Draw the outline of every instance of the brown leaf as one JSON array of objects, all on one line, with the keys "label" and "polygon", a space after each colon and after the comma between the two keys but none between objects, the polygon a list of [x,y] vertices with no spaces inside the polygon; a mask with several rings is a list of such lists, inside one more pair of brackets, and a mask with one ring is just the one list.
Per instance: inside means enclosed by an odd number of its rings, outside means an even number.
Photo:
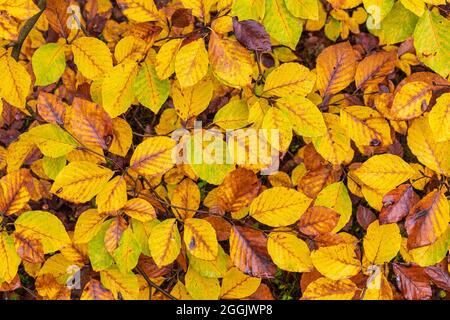
[{"label": "brown leaf", "polygon": [[37,239],[33,239],[29,237],[25,237],[22,233],[14,232],[14,242],[18,255],[24,260],[30,263],[40,263],[44,262],[44,249],[42,243]]},{"label": "brown leaf", "polygon": [[183,28],[188,26],[193,22],[192,9],[183,8],[179,8],[172,14],[171,19],[172,24],[174,27]]},{"label": "brown leaf", "polygon": [[224,241],[229,239],[231,231],[231,224],[223,218],[219,216],[210,215],[208,216],[199,216],[201,217],[205,220],[206,220],[212,225],[216,232],[217,240],[220,241]]},{"label": "brown leaf", "polygon": [[257,290],[251,295],[243,299],[244,300],[274,300],[274,298],[271,292],[269,287],[266,284],[262,283],[261,283]]},{"label": "brown leaf", "polygon": [[335,169],[330,166],[322,166],[317,169],[308,171],[300,180],[299,178],[298,187],[302,190],[304,194],[311,198],[316,198],[320,191],[328,185],[338,181],[341,175],[341,169]]},{"label": "brown leaf", "polygon": [[357,209],[357,213],[356,215],[358,223],[364,230],[367,230],[368,226],[374,221],[376,220],[376,217],[374,213],[369,209],[363,206],[359,205]]},{"label": "brown leaf", "polygon": [[83,99],[75,98],[73,102],[72,112],[70,120],[74,136],[84,144],[89,147],[100,147],[104,149],[108,149],[110,144],[112,141],[113,132],[112,127],[112,121],[110,117],[102,107],[96,104]]},{"label": "brown leaf", "polygon": [[0,283],[0,292],[4,292],[13,291],[20,288],[22,285],[19,275],[18,273],[10,283],[6,282]]},{"label": "brown leaf", "polygon": [[114,300],[114,296],[111,291],[103,287],[99,280],[93,279],[91,279],[86,285],[83,290],[81,298],[81,300]]},{"label": "brown leaf", "polygon": [[239,168],[229,173],[228,173],[221,185],[219,186],[216,194],[215,203],[211,208],[211,211],[222,215],[226,212],[236,212],[248,206],[257,195],[260,189],[261,183],[254,173],[250,170],[242,168]]},{"label": "brown leaf", "polygon": [[303,233],[310,236],[316,236],[320,234],[330,233],[336,226],[339,220],[340,216],[337,212],[329,208],[320,206],[316,206],[308,209],[300,218],[298,225],[298,229]]},{"label": "brown leaf", "polygon": [[159,268],[154,261],[153,258],[147,256],[141,255],[139,258],[138,265],[144,272],[149,278],[157,278],[163,276],[167,274],[172,270],[174,264],[170,264]]},{"label": "brown leaf", "polygon": [[395,50],[387,52],[384,51],[377,52],[365,58],[358,64],[355,75],[355,82],[358,89],[367,87],[371,85],[375,85],[383,81],[387,75],[393,72],[394,70],[397,58],[397,54]]},{"label": "brown leaf", "polygon": [[105,243],[105,247],[110,254],[112,255],[119,245],[120,240],[123,233],[127,227],[127,223],[121,216],[114,218],[112,222],[108,228],[105,234],[104,243]]},{"label": "brown leaf", "polygon": [[386,194],[383,198],[383,207],[380,212],[379,219],[381,224],[395,223],[401,220],[406,216],[407,216],[412,207],[419,201],[419,197],[414,191],[411,185],[407,184],[404,184],[391,191]]},{"label": "brown leaf", "polygon": [[408,235],[408,249],[412,249],[432,244],[447,230],[449,219],[449,210],[448,201],[443,191],[435,190],[428,194],[411,208],[410,212],[406,218],[405,224]]},{"label": "brown leaf", "polygon": [[395,263],[393,266],[394,271],[397,277],[397,282],[398,286],[402,293],[405,298],[409,300],[424,300],[431,299],[432,295],[432,292],[428,277],[426,275],[423,268],[416,266],[410,266],[398,264]]},{"label": "brown leaf", "polygon": [[263,25],[253,20],[248,20],[238,21],[237,17],[233,17],[233,27],[235,35],[238,41],[246,47],[247,49],[262,52],[266,52],[271,51],[271,47],[270,36],[266,31]]},{"label": "brown leaf", "polygon": [[65,120],[66,106],[59,97],[53,94],[48,93],[40,91],[37,102],[37,109],[39,114],[46,122],[53,123],[59,125],[63,125]]},{"label": "brown leaf", "polygon": [[45,14],[47,18],[48,22],[53,30],[56,31],[61,37],[68,38],[70,31],[68,27],[68,22],[70,15],[68,8],[69,6],[69,2],[65,0],[47,0],[46,3]]},{"label": "brown leaf", "polygon": [[426,275],[440,288],[448,292],[450,292],[450,276],[447,268],[447,264],[445,263],[439,263],[438,265],[426,267],[425,270]]},{"label": "brown leaf", "polygon": [[232,229],[230,237],[230,257],[236,267],[237,267],[243,272],[254,277],[267,278],[274,278],[277,269],[271,260],[267,250],[267,239],[263,232],[246,227],[234,226]]}]

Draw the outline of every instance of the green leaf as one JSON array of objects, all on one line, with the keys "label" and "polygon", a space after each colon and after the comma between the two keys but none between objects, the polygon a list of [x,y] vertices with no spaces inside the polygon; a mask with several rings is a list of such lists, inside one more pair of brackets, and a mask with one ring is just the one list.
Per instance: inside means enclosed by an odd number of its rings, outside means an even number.
[{"label": "green leaf", "polygon": [[419,60],[445,78],[450,74],[450,20],[440,15],[437,8],[431,11],[426,10],[418,22],[414,34],[414,44]]},{"label": "green leaf", "polygon": [[64,156],[53,158],[45,156],[43,157],[43,161],[42,163],[45,174],[51,179],[54,180],[61,170],[65,167],[66,163],[66,157],[64,154]]},{"label": "green leaf", "polygon": [[26,134],[30,139],[34,143],[35,143],[42,153],[46,156],[54,158],[57,158],[65,155],[76,148],[78,145],[77,141],[68,133],[55,124],[45,124],[33,128],[29,130]]},{"label": "green leaf", "polygon": [[283,45],[285,45],[294,50],[300,38],[302,31],[302,25],[301,20],[293,16],[287,9],[284,0],[266,0],[265,4],[266,6],[266,13],[263,22],[264,27],[271,37]]},{"label": "green leaf", "polygon": [[108,268],[113,265],[114,261],[110,254],[108,252],[105,246],[105,242],[104,240],[106,232],[113,220],[108,220],[102,224],[100,231],[96,234],[88,244],[88,255],[90,259],[91,264],[94,271],[99,271],[104,270]]},{"label": "green leaf", "polygon": [[36,77],[35,85],[40,86],[45,86],[53,83],[59,80],[63,73],[65,69],[66,65],[64,49],[64,45],[53,43],[49,43],[43,45],[37,49],[34,53],[32,57],[32,63],[33,71]]},{"label": "green leaf", "polygon": [[119,269],[123,274],[129,272],[137,265],[139,257],[141,253],[141,249],[139,244],[136,239],[131,228],[127,228],[123,233],[120,240],[119,245],[114,252],[113,257],[116,262]]},{"label": "green leaf", "polygon": [[142,66],[139,72],[134,81],[133,86],[134,94],[138,100],[141,104],[148,108],[156,114],[160,109],[163,104],[167,99],[169,95],[170,87],[170,83],[168,79],[160,80],[156,72],[155,67],[146,61]]}]

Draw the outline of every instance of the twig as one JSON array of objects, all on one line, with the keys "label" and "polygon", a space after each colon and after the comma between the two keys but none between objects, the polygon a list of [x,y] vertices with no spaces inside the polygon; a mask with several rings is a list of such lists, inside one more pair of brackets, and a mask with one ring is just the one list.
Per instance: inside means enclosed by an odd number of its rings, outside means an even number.
[{"label": "twig", "polygon": [[136,269],[138,272],[138,273],[142,275],[145,280],[148,284],[148,285],[152,287],[166,296],[172,300],[178,300],[177,298],[172,295],[167,291],[155,284],[147,275],[142,269],[140,266],[137,266]]},{"label": "twig", "polygon": [[40,10],[38,13],[33,16],[28,20],[20,31],[19,34],[18,39],[16,43],[13,48],[11,56],[18,62],[22,46],[30,31],[31,31],[43,12],[44,12],[46,5],[46,4],[45,0],[39,0],[38,6]]}]

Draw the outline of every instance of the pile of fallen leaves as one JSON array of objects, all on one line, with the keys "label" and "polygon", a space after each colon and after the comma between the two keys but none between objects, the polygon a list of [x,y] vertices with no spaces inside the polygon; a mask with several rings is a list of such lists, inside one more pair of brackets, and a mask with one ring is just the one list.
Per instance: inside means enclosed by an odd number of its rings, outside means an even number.
[{"label": "pile of fallen leaves", "polygon": [[[450,6],[443,0],[74,0],[0,0],[0,234],[0,295],[6,299],[446,299],[450,291],[449,261],[450,91]],[[216,132],[216,138],[196,145],[195,154],[207,157],[212,145],[229,154],[250,158],[250,137],[275,147],[279,169],[265,175],[266,164],[244,161],[192,162],[175,163],[172,151],[197,130],[204,133]],[[232,146],[224,134],[231,130],[249,133],[248,139]],[[278,131],[278,143],[267,135],[251,135],[252,132]],[[176,151],[187,155],[187,147]],[[184,132],[175,139],[173,132]]]}]

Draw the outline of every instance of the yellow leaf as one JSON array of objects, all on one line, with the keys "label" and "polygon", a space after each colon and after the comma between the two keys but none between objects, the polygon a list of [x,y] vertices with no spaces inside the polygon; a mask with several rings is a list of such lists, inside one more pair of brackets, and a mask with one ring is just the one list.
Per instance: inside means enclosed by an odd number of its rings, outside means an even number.
[{"label": "yellow leaf", "polygon": [[299,96],[291,95],[277,100],[277,104],[281,110],[285,109],[293,125],[293,128],[296,134],[308,137],[312,137],[323,136],[327,131],[326,125],[322,114],[318,108],[309,99]]},{"label": "yellow leaf", "polygon": [[5,232],[1,232],[0,235],[0,279],[6,282],[9,282],[13,280],[17,273],[21,260],[19,256],[16,251],[14,244],[14,239],[9,235]]},{"label": "yellow leaf", "polygon": [[21,173],[21,171],[14,171],[2,177],[0,181],[0,211],[7,215],[11,215],[18,212],[23,209],[30,199],[31,196],[26,184],[27,182],[26,178]]},{"label": "yellow leaf", "polygon": [[375,269],[367,281],[365,290],[363,300],[393,300],[393,294],[392,290],[391,285],[385,276],[382,271],[382,267],[378,266],[371,266]]},{"label": "yellow leaf", "polygon": [[28,131],[27,136],[32,141],[33,141],[44,155],[54,158],[58,158],[67,154],[78,146],[78,142],[68,133],[62,129],[58,125],[52,124],[44,124],[33,128]]},{"label": "yellow leaf", "polygon": [[355,176],[368,186],[374,189],[390,191],[408,179],[416,173],[413,168],[401,158],[395,155],[389,154],[383,154],[381,155],[376,155],[370,158],[361,165],[358,169],[354,171]]},{"label": "yellow leaf", "polygon": [[339,244],[327,247],[322,247],[312,252],[311,257],[314,267],[323,275],[333,280],[338,280],[347,279],[359,273],[361,266],[359,260],[357,260],[354,247],[352,244]]},{"label": "yellow leaf", "polygon": [[139,221],[143,222],[147,222],[156,219],[156,214],[155,210],[151,204],[147,201],[143,199],[139,198],[133,198],[135,199],[128,200],[125,204],[122,209],[127,215]]},{"label": "yellow leaf", "polygon": [[316,79],[316,75],[307,68],[301,64],[292,62],[283,64],[276,68],[268,75],[263,91],[263,95],[268,96],[272,96],[287,97],[291,95],[304,96],[310,93],[314,86]]},{"label": "yellow leaf", "polygon": [[412,152],[423,165],[438,173],[448,176],[450,175],[450,163],[449,159],[450,149],[450,140],[439,142],[435,141],[433,133],[430,127],[428,116],[424,116],[414,120],[412,124],[408,130],[407,141],[408,146]]},{"label": "yellow leaf", "polygon": [[249,114],[248,107],[246,102],[242,100],[232,100],[221,108],[216,114],[213,121],[215,124],[224,129],[228,129],[232,130],[242,128],[248,124],[248,120]]},{"label": "yellow leaf", "polygon": [[44,253],[52,253],[71,243],[70,239],[66,231],[64,226],[56,216],[48,212],[42,211],[29,211],[20,215],[15,222],[15,232],[20,233],[25,237],[29,237],[37,239],[41,242],[44,248]]},{"label": "yellow leaf", "polygon": [[210,13],[209,13],[212,7],[217,1],[218,0],[181,0],[182,4],[186,8],[192,9],[192,15],[199,18],[200,20],[206,22],[204,23],[208,23],[210,18]]},{"label": "yellow leaf", "polygon": [[111,52],[105,43],[98,39],[93,37],[81,37],[72,42],[71,46],[74,57],[74,61],[77,66],[79,71],[87,78],[91,80],[95,80],[101,78],[111,70],[113,65]]},{"label": "yellow leaf", "polygon": [[30,18],[39,12],[39,8],[34,4],[33,0],[17,0],[13,1],[3,0],[0,3],[0,10],[4,10],[10,15],[21,20],[26,20]]},{"label": "yellow leaf", "polygon": [[214,278],[208,278],[201,276],[198,272],[191,268],[189,268],[185,275],[185,284],[187,291],[193,299],[198,300],[218,300],[220,293],[220,285],[218,279]]},{"label": "yellow leaf", "polygon": [[192,180],[188,179],[184,179],[174,190],[171,197],[171,205],[177,206],[172,209],[176,217],[180,220],[184,220],[188,218],[192,218],[195,214],[195,210],[199,209],[200,201],[200,191],[197,185]]},{"label": "yellow leaf", "polygon": [[119,41],[114,49],[114,56],[118,64],[122,62],[127,59],[130,59],[136,61],[142,60],[145,53],[146,43],[143,39],[132,36],[126,36]]},{"label": "yellow leaf", "polygon": [[133,273],[123,273],[118,270],[117,267],[112,267],[100,272],[101,282],[103,286],[111,291],[116,299],[119,299],[119,292],[121,297],[125,300],[134,300],[138,299],[139,293],[139,285],[137,276]]},{"label": "yellow leaf", "polygon": [[316,74],[317,72],[317,86],[322,96],[325,96],[337,93],[344,89],[353,81],[356,69],[356,58],[352,47],[348,41],[325,48],[319,55],[317,59]]},{"label": "yellow leaf", "polygon": [[213,86],[212,82],[208,79],[204,79],[199,82],[194,86],[186,88],[180,88],[177,82],[173,84],[171,89],[172,93],[172,98],[175,109],[177,113],[181,119],[186,120],[203,112],[208,106],[211,100],[213,93]]},{"label": "yellow leaf", "polygon": [[207,260],[213,260],[217,257],[218,251],[218,243],[215,230],[208,221],[201,219],[191,218],[187,218],[184,222],[184,234],[183,238],[187,249],[192,255],[200,259]]},{"label": "yellow leaf", "polygon": [[250,20],[261,21],[265,14],[265,0],[234,0],[232,6],[232,10],[231,14],[234,16],[238,16],[240,20],[245,20],[252,19]]},{"label": "yellow leaf", "polygon": [[379,265],[390,262],[397,254],[400,251],[401,241],[400,229],[396,223],[380,225],[378,220],[376,220],[369,225],[363,241],[364,251],[366,258],[373,264]]},{"label": "yellow leaf", "polygon": [[312,141],[317,152],[326,160],[335,165],[350,163],[353,158],[354,152],[351,146],[350,141],[346,134],[345,129],[341,126],[338,115],[326,113],[323,114],[326,126],[327,126],[327,133],[322,136],[312,138]]},{"label": "yellow leaf", "polygon": [[340,114],[341,126],[346,129],[347,134],[358,146],[387,146],[392,144],[389,124],[385,118],[375,110],[369,107],[361,106],[350,106],[341,109]]},{"label": "yellow leaf", "polygon": [[154,227],[150,235],[149,242],[149,248],[151,252],[152,257],[158,267],[162,267],[171,263],[177,258],[180,252],[181,246],[181,240],[179,232],[177,226],[176,219],[167,219],[162,222]]},{"label": "yellow leaf", "polygon": [[409,254],[410,254],[412,258],[412,262],[417,263],[419,266],[424,267],[431,266],[436,264],[443,260],[446,256],[449,250],[450,240],[450,228],[447,228],[447,231],[442,234],[435,242],[429,245],[409,250]]},{"label": "yellow leaf", "polygon": [[424,82],[416,81],[412,81],[414,82],[409,82],[402,86],[399,91],[395,94],[390,111],[390,116],[395,120],[408,120],[419,117],[427,108],[429,104],[432,95],[431,86]]},{"label": "yellow leaf", "polygon": [[119,6],[123,11],[124,14],[130,19],[139,22],[144,22],[155,21],[159,20],[158,10],[154,2],[155,1],[141,0],[118,0],[117,2]]},{"label": "yellow leaf", "polygon": [[208,70],[208,55],[203,38],[201,38],[187,44],[179,49],[175,59],[175,71],[181,87],[183,88],[192,86],[198,83],[206,74]]},{"label": "yellow leaf", "polygon": [[271,107],[266,113],[263,120],[262,124],[261,129],[264,129],[263,134],[267,141],[271,146],[273,148],[282,152],[288,151],[292,138],[292,134],[293,126],[291,121],[287,110],[281,110],[275,107]]},{"label": "yellow leaf", "polygon": [[113,138],[111,145],[109,149],[110,152],[123,157],[127,154],[132,142],[132,130],[130,126],[127,121],[119,117],[112,120]]},{"label": "yellow leaf", "polygon": [[227,85],[235,88],[248,86],[251,83],[253,70],[253,61],[248,50],[245,49],[238,41],[226,38],[221,38],[212,30],[209,42],[208,53],[213,73],[220,81]]},{"label": "yellow leaf", "polygon": [[17,62],[11,57],[5,53],[0,59],[0,73],[4,79],[0,83],[0,97],[10,104],[18,108],[25,109],[26,99],[30,90],[31,82],[31,78],[25,67]]},{"label": "yellow leaf", "polygon": [[372,85],[377,84],[383,81],[387,75],[394,71],[395,66],[397,59],[397,54],[395,50],[388,52],[381,51],[370,55],[365,58],[358,64],[355,75],[355,83],[357,88],[366,88]]},{"label": "yellow leaf", "polygon": [[98,213],[97,209],[88,209],[81,214],[78,218],[76,223],[74,232],[73,241],[80,244],[87,243],[100,231],[102,225],[106,218],[106,216]]},{"label": "yellow leaf", "polygon": [[332,209],[340,214],[340,218],[338,224],[333,230],[333,232],[338,232],[347,224],[351,217],[352,213],[352,205],[351,200],[348,194],[348,190],[343,182],[337,182],[329,185],[320,191],[314,203],[314,206],[323,206]]},{"label": "yellow leaf", "polygon": [[134,100],[133,86],[133,82],[138,72],[138,64],[132,60],[126,60],[111,69],[102,82],[102,105],[107,113],[113,118],[117,117],[128,110]]},{"label": "yellow leaf", "polygon": [[315,280],[309,284],[302,296],[302,300],[351,300],[358,288],[351,280],[345,279],[336,281],[323,277]]},{"label": "yellow leaf", "polygon": [[269,234],[268,242],[267,244],[268,252],[274,262],[280,269],[292,272],[307,272],[312,271],[313,267],[309,249],[305,242],[294,235],[286,232],[280,232],[274,231]]},{"label": "yellow leaf", "polygon": [[108,182],[101,190],[96,197],[96,201],[99,213],[111,213],[119,210],[124,207],[124,206],[127,201],[127,189],[126,182],[123,176],[117,176]]},{"label": "yellow leaf", "polygon": [[250,206],[250,214],[253,218],[262,223],[274,227],[287,226],[292,224],[299,220],[301,216],[309,206],[312,200],[300,192],[293,189],[289,189],[284,187],[275,187],[266,190],[259,195],[252,203]]},{"label": "yellow leaf", "polygon": [[175,58],[182,43],[184,39],[172,39],[161,46],[156,57],[156,63],[155,67],[157,75],[161,79],[166,79],[174,73],[175,69]]},{"label": "yellow leaf", "polygon": [[114,173],[109,169],[87,161],[76,161],[70,163],[64,168],[61,171],[56,178],[51,188],[50,192],[51,192],[61,198],[74,203],[83,203],[92,199],[105,185]]},{"label": "yellow leaf", "polygon": [[189,261],[189,267],[194,269],[201,275],[208,278],[223,278],[226,273],[230,267],[231,263],[229,256],[224,252],[223,248],[219,245],[218,248],[218,252],[217,256],[215,260],[205,260],[197,258],[189,253],[188,250],[187,254]]},{"label": "yellow leaf", "polygon": [[286,6],[290,13],[296,17],[304,19],[319,20],[319,0],[308,0],[304,1],[300,0],[285,0]]},{"label": "yellow leaf", "polygon": [[445,93],[440,96],[436,101],[436,103],[433,107],[429,114],[428,118],[430,127],[433,134],[433,137],[436,142],[441,142],[450,140],[450,93]]},{"label": "yellow leaf", "polygon": [[175,141],[167,137],[152,137],[144,140],[141,144],[137,146],[131,158],[130,163],[131,168],[135,170],[142,175],[149,176],[164,173],[173,167],[174,161],[173,163],[172,152],[175,146]]},{"label": "yellow leaf", "polygon": [[99,281],[95,279],[91,279],[85,286],[81,295],[80,300],[114,300],[114,297],[111,292],[107,289],[103,287]]},{"label": "yellow leaf", "polygon": [[251,277],[243,273],[235,267],[231,267],[228,271],[223,277],[221,289],[220,294],[220,299],[241,299],[247,297],[251,295],[257,290],[261,283],[261,278]]}]

